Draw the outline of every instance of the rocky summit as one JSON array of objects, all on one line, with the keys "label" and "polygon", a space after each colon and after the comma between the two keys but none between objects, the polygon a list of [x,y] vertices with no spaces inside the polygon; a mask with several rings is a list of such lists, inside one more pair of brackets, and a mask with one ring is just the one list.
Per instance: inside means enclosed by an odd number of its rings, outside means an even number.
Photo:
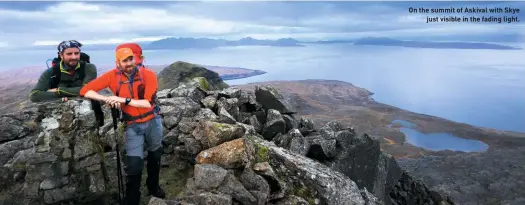
[{"label": "rocky summit", "polygon": [[[455,204],[451,198],[435,191],[431,191],[420,181],[414,179],[399,167],[393,157],[381,151],[378,141],[365,134],[357,134],[351,125],[335,121],[318,128],[310,119],[298,116],[276,89],[268,86],[258,86],[251,92],[232,87],[215,90],[204,76],[182,81],[175,87],[159,91],[159,98],[164,128],[164,153],[161,174],[161,184],[167,192],[167,199],[162,199],[146,196],[147,191],[142,191],[143,204],[168,205],[172,204],[217,205],[237,204],[248,205],[281,205],[312,204],[326,205],[377,204]],[[21,112],[1,115],[0,123],[0,204],[117,204],[117,170],[116,145],[122,143],[122,129],[113,130],[110,115],[106,113],[106,125],[98,127],[89,100],[76,99],[66,102],[50,102],[32,105]]]}]

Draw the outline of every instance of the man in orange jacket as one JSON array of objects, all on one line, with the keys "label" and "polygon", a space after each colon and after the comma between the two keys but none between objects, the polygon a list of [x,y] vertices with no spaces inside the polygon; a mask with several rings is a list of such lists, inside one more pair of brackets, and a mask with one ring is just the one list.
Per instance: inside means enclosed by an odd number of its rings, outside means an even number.
[{"label": "man in orange jacket", "polygon": [[[143,66],[136,66],[135,57],[142,57],[134,54],[131,48],[125,47],[119,47],[116,51],[116,68],[105,73],[101,76],[87,84],[80,90],[80,95],[90,99],[103,101],[115,108],[121,108],[123,119],[126,123],[125,135],[126,139],[125,146],[127,154],[127,166],[126,173],[127,177],[126,190],[126,199],[127,205],[138,205],[140,200],[141,175],[144,166],[143,155],[143,151],[144,141],[148,145],[147,166],[147,170],[148,176],[146,182],[150,194],[156,197],[164,198],[165,194],[159,185],[159,179],[160,163],[162,152],[163,128],[160,115],[158,113],[159,109],[156,97],[158,86],[157,78],[155,72]],[[96,92],[108,87],[116,96],[103,96]]]}]

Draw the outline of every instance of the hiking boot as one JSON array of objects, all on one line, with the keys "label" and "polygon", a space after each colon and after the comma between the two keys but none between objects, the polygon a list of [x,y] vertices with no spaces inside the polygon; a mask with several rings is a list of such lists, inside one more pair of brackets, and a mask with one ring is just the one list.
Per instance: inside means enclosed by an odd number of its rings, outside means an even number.
[{"label": "hiking boot", "polygon": [[165,198],[165,194],[164,190],[160,187],[159,182],[159,177],[161,164],[160,164],[162,152],[162,147],[157,150],[152,152],[148,152],[147,161],[147,174],[148,174],[146,182],[149,193],[149,195],[151,195],[158,198]]},{"label": "hiking boot", "polygon": [[124,200],[126,205],[139,205],[140,203],[141,192],[140,191],[141,183],[141,179],[142,175],[140,174],[138,175],[131,175],[127,176],[126,191],[125,199]]}]

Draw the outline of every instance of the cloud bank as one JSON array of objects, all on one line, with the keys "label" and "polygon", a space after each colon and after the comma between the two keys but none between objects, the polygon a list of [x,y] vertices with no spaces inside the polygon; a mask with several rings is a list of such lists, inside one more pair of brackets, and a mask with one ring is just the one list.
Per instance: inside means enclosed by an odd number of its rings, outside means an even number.
[{"label": "cloud bank", "polygon": [[286,37],[291,37],[303,40],[351,39],[370,36],[383,36],[404,39],[472,40],[525,42],[525,23],[435,23],[429,24],[425,23],[428,14],[409,14],[408,7],[442,8],[459,7],[504,7],[523,8],[517,16],[525,22],[525,2],[500,2],[496,3],[476,2],[294,2],[96,2],[0,2],[0,23],[2,27],[0,34],[0,47],[21,47],[35,45],[55,45],[61,40],[76,39],[86,44],[118,43],[128,41],[152,41],[171,36],[180,37],[205,37],[235,39],[250,36],[256,38],[272,39]]}]

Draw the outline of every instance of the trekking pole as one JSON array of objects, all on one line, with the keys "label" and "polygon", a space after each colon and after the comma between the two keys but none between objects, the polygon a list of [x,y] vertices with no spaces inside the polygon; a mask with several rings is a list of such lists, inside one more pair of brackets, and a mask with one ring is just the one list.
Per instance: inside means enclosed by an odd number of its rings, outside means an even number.
[{"label": "trekking pole", "polygon": [[123,185],[122,175],[121,168],[121,164],[120,153],[117,130],[118,128],[118,122],[119,114],[117,109],[113,108],[111,108],[112,114],[114,133],[116,145],[117,163],[117,169],[118,189],[118,197],[119,205],[123,205],[123,198],[125,197],[121,196],[124,194],[122,190],[124,186]]}]

